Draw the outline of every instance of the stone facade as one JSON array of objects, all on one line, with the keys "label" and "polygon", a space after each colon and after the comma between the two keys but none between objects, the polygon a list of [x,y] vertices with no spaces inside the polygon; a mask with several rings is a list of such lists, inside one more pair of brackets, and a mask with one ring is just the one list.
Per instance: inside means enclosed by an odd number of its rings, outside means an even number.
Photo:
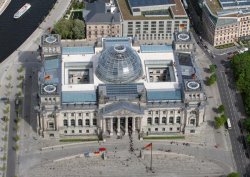
[{"label": "stone facade", "polygon": [[[85,54],[67,53],[68,47],[62,48],[60,43],[55,43],[49,44],[49,47],[54,46],[61,49],[53,55],[46,53],[48,46],[44,41],[50,36],[43,36],[41,45],[43,50],[42,55],[43,67],[39,73],[40,99],[40,107],[38,117],[38,126],[40,135],[46,138],[52,137],[69,136],[84,136],[100,134],[104,136],[121,135],[127,135],[130,130],[133,133],[139,133],[144,136],[151,135],[199,133],[199,128],[205,120],[205,113],[206,99],[202,82],[199,78],[199,73],[195,73],[193,60],[191,54],[186,52],[183,55],[180,50],[176,53],[170,50],[168,46],[156,46],[150,45],[150,49],[145,46],[141,46],[141,49],[131,50],[131,56],[128,55],[126,61],[131,57],[136,57],[138,61],[143,59],[142,65],[146,64],[147,70],[143,70],[144,74],[138,74],[139,77],[129,83],[104,83],[96,77],[95,73],[100,55],[103,51],[113,47],[111,54],[118,57],[127,49],[118,50],[117,46],[121,42],[125,45],[131,45],[131,43],[124,44],[125,38],[118,38],[106,40],[105,46],[109,48],[102,48],[93,50],[93,54]],[[91,67],[87,73],[93,77],[90,83],[71,84],[66,82],[68,76],[71,77],[71,73],[65,70],[76,70],[85,69]],[[162,70],[161,74],[166,75],[164,79],[151,81],[149,77],[150,73],[154,68],[156,73],[161,68],[169,68]],[[151,55],[159,58],[159,60],[151,60]],[[83,57],[85,62],[93,62],[92,64],[86,63],[80,63]],[[126,73],[128,65],[122,69]],[[160,54],[154,53],[158,50],[164,54]],[[185,71],[182,71],[181,67],[186,67]],[[82,48],[76,49],[80,52]],[[169,61],[170,56],[174,57]],[[147,54],[152,50],[152,54]],[[132,52],[141,52],[137,54]],[[107,74],[113,74],[113,71]],[[161,60],[164,55],[165,59]],[[139,68],[131,68],[136,70]],[[86,48],[82,51],[85,52]]]}]

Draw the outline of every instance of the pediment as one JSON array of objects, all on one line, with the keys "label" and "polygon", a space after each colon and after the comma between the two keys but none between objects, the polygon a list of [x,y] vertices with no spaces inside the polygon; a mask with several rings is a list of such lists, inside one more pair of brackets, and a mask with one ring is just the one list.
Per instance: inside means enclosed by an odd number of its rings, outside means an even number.
[{"label": "pediment", "polygon": [[132,111],[130,111],[126,109],[118,109],[120,110],[116,110],[112,112],[105,114],[107,116],[134,116],[139,114]]}]

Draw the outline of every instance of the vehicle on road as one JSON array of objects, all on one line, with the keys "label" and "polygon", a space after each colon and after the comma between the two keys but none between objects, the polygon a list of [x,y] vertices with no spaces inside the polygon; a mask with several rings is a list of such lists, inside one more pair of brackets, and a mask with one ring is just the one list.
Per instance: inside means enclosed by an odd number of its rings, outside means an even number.
[{"label": "vehicle on road", "polygon": [[227,128],[230,129],[232,128],[231,122],[229,118],[227,120]]},{"label": "vehicle on road", "polygon": [[14,19],[17,19],[21,17],[24,13],[30,9],[31,5],[28,3],[25,4],[25,5],[21,7],[22,8],[18,10],[14,15]]}]

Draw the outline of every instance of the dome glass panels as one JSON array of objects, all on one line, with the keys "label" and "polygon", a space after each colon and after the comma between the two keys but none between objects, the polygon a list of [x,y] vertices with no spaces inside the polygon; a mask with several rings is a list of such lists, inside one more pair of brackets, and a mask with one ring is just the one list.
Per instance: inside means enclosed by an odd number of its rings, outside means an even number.
[{"label": "dome glass panels", "polygon": [[99,58],[98,65],[96,70],[96,74],[98,78],[104,82],[111,83],[127,83],[132,82],[139,78],[142,74],[142,68],[141,61],[138,55],[132,48],[122,45],[117,45],[108,48],[102,52]]}]

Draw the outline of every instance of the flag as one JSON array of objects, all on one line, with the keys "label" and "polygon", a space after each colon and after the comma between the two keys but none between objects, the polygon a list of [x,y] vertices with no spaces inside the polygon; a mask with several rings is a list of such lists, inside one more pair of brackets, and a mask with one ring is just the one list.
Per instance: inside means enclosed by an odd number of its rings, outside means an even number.
[{"label": "flag", "polygon": [[151,149],[152,147],[152,143],[148,144],[146,146],[145,145],[143,149]]},{"label": "flag", "polygon": [[99,151],[103,152],[101,151],[106,151],[106,148],[102,147],[101,148],[100,146]]}]

